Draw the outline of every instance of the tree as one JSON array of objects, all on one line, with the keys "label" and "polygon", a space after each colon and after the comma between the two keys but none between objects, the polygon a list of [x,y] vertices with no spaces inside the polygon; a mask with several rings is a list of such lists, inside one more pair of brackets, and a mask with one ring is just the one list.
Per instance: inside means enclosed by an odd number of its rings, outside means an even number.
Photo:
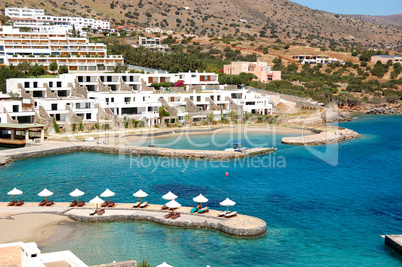
[{"label": "tree", "polygon": [[17,68],[22,71],[23,71],[26,76],[28,72],[28,71],[31,66],[31,64],[26,60],[22,62],[17,65]]},{"label": "tree", "polygon": [[187,124],[191,123],[191,115],[188,114],[184,116],[185,123],[187,123]]},{"label": "tree", "polygon": [[170,116],[170,114],[166,109],[166,108],[162,106],[163,107],[159,107],[158,114],[159,112],[159,117],[162,125],[163,122],[163,118],[166,116]]},{"label": "tree", "polygon": [[68,66],[64,65],[63,65],[59,67],[58,72],[60,74],[68,73],[69,71]]},{"label": "tree", "polygon": [[52,62],[51,64],[50,62],[49,69],[49,70],[53,72],[53,74],[57,71],[58,67],[58,66],[57,62]]},{"label": "tree", "polygon": [[227,115],[230,119],[232,121],[234,121],[235,120],[237,115],[236,114],[233,110],[232,110],[228,112]]},{"label": "tree", "polygon": [[0,68],[0,92],[6,93],[6,80],[10,78],[21,78],[25,76],[24,73],[19,70],[20,69],[10,67],[2,66]]},{"label": "tree", "polygon": [[215,113],[211,112],[207,114],[207,120],[211,125],[214,119],[214,114]]},{"label": "tree", "polygon": [[0,15],[0,21],[2,25],[6,24],[10,19],[9,17],[4,15]]},{"label": "tree", "polygon": [[38,65],[37,63],[34,65],[29,67],[29,75],[37,77],[42,75],[46,74],[46,70],[43,65]]},{"label": "tree", "polygon": [[127,69],[127,65],[126,65],[122,63],[117,63],[114,69],[114,72],[117,73],[122,73],[126,71]]}]

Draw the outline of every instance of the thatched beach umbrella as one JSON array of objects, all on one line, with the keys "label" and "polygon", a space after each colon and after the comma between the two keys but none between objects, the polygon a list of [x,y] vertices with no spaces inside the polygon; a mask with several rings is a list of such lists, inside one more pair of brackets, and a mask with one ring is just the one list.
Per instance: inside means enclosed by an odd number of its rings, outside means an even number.
[{"label": "thatched beach umbrella", "polygon": [[163,263],[157,266],[158,267],[173,267],[173,266],[168,264],[165,262],[163,262]]},{"label": "thatched beach umbrella", "polygon": [[89,201],[89,203],[94,204],[96,204],[96,213],[98,210],[98,204],[100,204],[104,203],[104,200],[103,200],[97,196],[95,198]]},{"label": "thatched beach umbrella", "polygon": [[162,196],[163,199],[168,200],[173,200],[177,198],[177,196],[170,191],[168,193]]},{"label": "thatched beach umbrella", "polygon": [[204,203],[208,202],[208,199],[201,194],[200,195],[194,198],[193,199],[194,202],[199,202],[200,204],[200,208],[202,207],[202,203]]},{"label": "thatched beach umbrella", "polygon": [[107,201],[109,204],[109,197],[111,197],[115,195],[115,193],[108,189],[107,189],[99,196],[103,197],[107,197]]},{"label": "thatched beach umbrella", "polygon": [[225,200],[220,203],[220,205],[225,206],[227,206],[227,213],[228,211],[228,206],[232,206],[236,204],[236,203],[228,198],[225,199]]},{"label": "thatched beach umbrella", "polygon": [[24,193],[20,190],[16,188],[15,188],[6,194],[10,195],[14,195],[15,199],[14,200],[16,203],[16,195],[20,195]]},{"label": "thatched beach umbrella", "polygon": [[172,216],[174,213],[174,209],[176,209],[182,206],[180,205],[182,204],[180,204],[174,200],[172,200],[165,205],[172,210]]},{"label": "thatched beach umbrella", "polygon": [[140,199],[140,205],[142,202],[142,197],[146,197],[149,195],[143,191],[141,189],[132,195],[135,197],[139,197]]},{"label": "thatched beach umbrella", "polygon": [[72,192],[71,191],[70,196],[75,197],[77,198],[77,202],[78,204],[78,197],[84,195],[85,193],[81,191],[77,188]]},{"label": "thatched beach umbrella", "polygon": [[45,203],[47,203],[47,196],[52,196],[53,194],[54,193],[48,190],[49,189],[44,188],[39,194],[38,192],[38,196],[45,197]]}]

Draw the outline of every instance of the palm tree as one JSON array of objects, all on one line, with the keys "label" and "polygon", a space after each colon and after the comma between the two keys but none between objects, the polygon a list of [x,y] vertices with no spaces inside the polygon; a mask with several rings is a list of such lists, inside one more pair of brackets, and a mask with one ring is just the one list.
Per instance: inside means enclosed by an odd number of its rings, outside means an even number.
[{"label": "palm tree", "polygon": [[166,116],[170,116],[170,114],[166,109],[165,107],[161,106],[158,110],[161,124],[163,124],[163,117]]},{"label": "palm tree", "polygon": [[211,112],[207,114],[207,119],[208,123],[212,124],[212,123],[214,120],[214,114],[215,113]]}]

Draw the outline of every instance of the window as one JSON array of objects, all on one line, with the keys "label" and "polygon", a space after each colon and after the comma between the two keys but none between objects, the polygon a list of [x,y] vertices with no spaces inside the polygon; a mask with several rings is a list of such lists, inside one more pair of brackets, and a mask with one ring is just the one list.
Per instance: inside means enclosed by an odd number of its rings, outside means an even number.
[{"label": "window", "polygon": [[86,119],[89,120],[91,119],[91,115],[93,115],[91,113],[87,113],[86,115]]},{"label": "window", "polygon": [[57,87],[60,88],[62,87],[62,82],[60,81],[57,82]]},{"label": "window", "polygon": [[90,76],[86,76],[86,82],[91,82],[91,77]]},{"label": "window", "polygon": [[130,76],[130,82],[133,82],[134,80],[134,76]]},{"label": "window", "polygon": [[127,81],[127,77],[126,76],[122,76],[122,79],[125,83]]},{"label": "window", "polygon": [[38,82],[34,82],[33,84],[33,88],[38,88]]},{"label": "window", "polygon": [[49,86],[50,88],[53,87],[53,82],[49,82]]},{"label": "window", "polygon": [[26,88],[30,88],[30,83],[28,82],[24,82],[24,87]]},{"label": "window", "polygon": [[217,97],[217,101],[220,101],[221,100],[221,96],[219,94]]},{"label": "window", "polygon": [[201,96],[197,96],[197,102],[200,102],[201,100]]},{"label": "window", "polygon": [[112,96],[111,101],[112,102],[114,102],[114,98]]},{"label": "window", "polygon": [[190,100],[193,101],[193,96],[190,96]]},{"label": "window", "polygon": [[124,102],[126,103],[130,103],[131,101],[131,97],[125,97],[124,100],[125,98]]},{"label": "window", "polygon": [[210,96],[211,100],[215,101],[214,100],[214,96],[212,95]]},{"label": "window", "polygon": [[19,112],[19,106],[17,105],[13,105],[13,112]]},{"label": "window", "polygon": [[191,78],[196,78],[196,76],[197,75],[193,74],[192,73]]},{"label": "window", "polygon": [[51,110],[55,111],[56,109],[57,111],[57,104],[52,104],[51,106]]},{"label": "window", "polygon": [[112,76],[107,76],[107,82],[112,82]]}]

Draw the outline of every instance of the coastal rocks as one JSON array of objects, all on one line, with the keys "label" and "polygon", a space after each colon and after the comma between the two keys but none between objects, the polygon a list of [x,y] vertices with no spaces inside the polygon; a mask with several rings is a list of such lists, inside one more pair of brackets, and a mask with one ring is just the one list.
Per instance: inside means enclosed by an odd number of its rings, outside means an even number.
[{"label": "coastal rocks", "polygon": [[120,262],[116,262],[107,264],[96,265],[90,266],[93,267],[137,267],[137,262],[133,260],[129,260],[129,261]]},{"label": "coastal rocks", "polygon": [[401,111],[397,108],[387,107],[380,107],[378,108],[373,108],[366,111],[366,114],[368,114],[383,115],[388,114],[399,114],[400,112]]},{"label": "coastal rocks", "polygon": [[282,143],[292,145],[309,145],[311,146],[327,144],[331,143],[335,143],[354,138],[360,137],[360,134],[352,130],[340,127],[336,127],[336,130],[332,129],[327,130],[320,133],[311,135],[295,137],[286,137],[282,138]]},{"label": "coastal rocks", "polygon": [[10,157],[5,156],[1,156],[0,159],[0,166],[6,165],[10,163],[12,160],[12,158]]}]

